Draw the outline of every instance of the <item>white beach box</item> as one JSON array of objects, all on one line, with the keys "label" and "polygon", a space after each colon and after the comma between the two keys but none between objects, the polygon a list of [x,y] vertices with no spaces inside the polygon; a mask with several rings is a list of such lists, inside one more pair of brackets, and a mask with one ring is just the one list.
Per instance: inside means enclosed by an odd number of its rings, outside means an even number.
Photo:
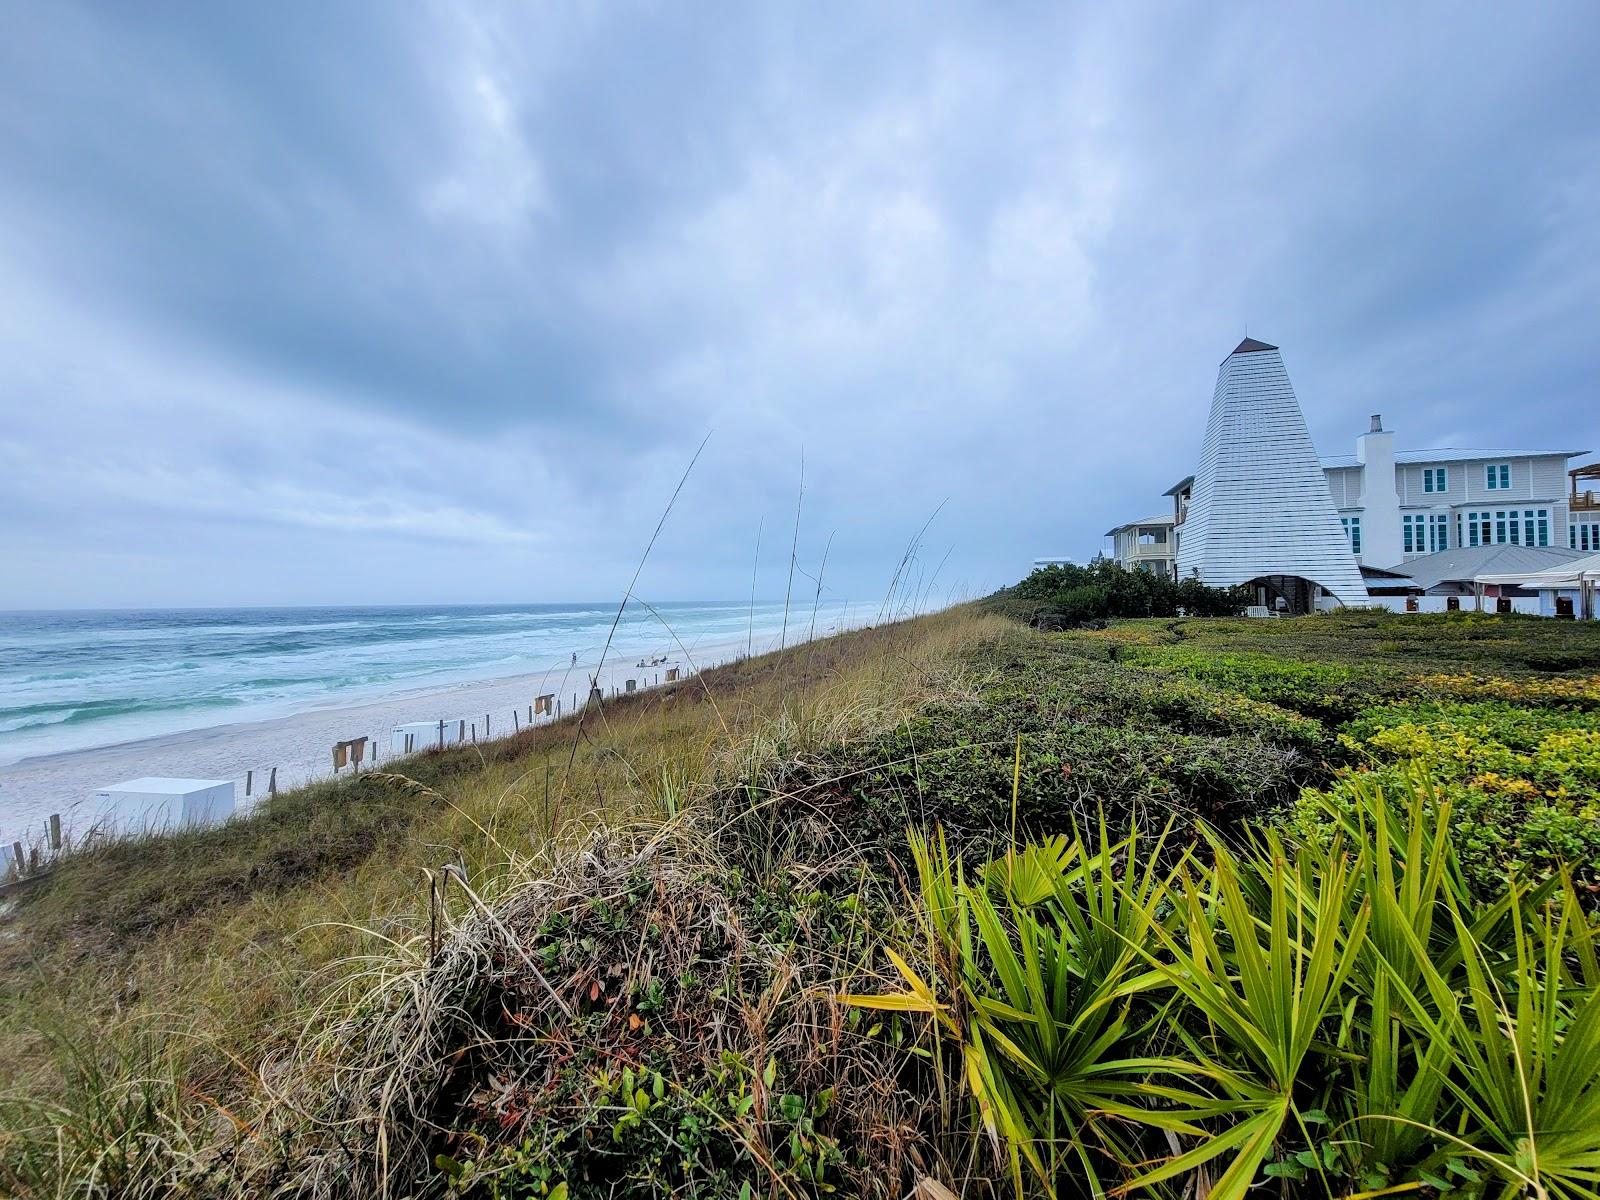
[{"label": "white beach box", "polygon": [[108,786],[95,794],[97,819],[106,822],[115,834],[126,835],[209,826],[227,820],[235,811],[235,785],[233,781],[160,777],[147,777]]},{"label": "white beach box", "polygon": [[[440,721],[403,723],[394,727],[391,737],[391,754],[416,753],[428,749],[452,745],[458,740],[459,722],[452,720],[443,722],[442,738]],[[410,740],[409,750],[407,746],[408,736]]]}]

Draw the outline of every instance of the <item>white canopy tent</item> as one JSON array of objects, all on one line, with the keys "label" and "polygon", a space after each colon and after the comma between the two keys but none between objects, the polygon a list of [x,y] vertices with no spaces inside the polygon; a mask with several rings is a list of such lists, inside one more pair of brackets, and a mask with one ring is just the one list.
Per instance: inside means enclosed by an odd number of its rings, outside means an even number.
[{"label": "white canopy tent", "polygon": [[1535,572],[1492,573],[1475,576],[1474,583],[1479,587],[1491,585],[1510,586],[1538,592],[1551,601],[1546,611],[1552,614],[1556,611],[1555,599],[1567,592],[1574,603],[1574,615],[1582,619],[1595,619],[1597,615],[1596,595],[1600,593],[1600,553],[1566,563],[1558,567]]}]

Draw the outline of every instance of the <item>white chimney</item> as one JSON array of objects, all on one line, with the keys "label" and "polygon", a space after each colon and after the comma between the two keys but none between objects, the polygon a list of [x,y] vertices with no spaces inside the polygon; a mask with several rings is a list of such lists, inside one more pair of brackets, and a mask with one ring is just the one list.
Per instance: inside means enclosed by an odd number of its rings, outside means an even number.
[{"label": "white chimney", "polygon": [[1362,563],[1380,567],[1394,567],[1403,561],[1401,522],[1392,432],[1383,430],[1380,414],[1372,414],[1369,431],[1357,439],[1356,456],[1362,467],[1361,506]]}]

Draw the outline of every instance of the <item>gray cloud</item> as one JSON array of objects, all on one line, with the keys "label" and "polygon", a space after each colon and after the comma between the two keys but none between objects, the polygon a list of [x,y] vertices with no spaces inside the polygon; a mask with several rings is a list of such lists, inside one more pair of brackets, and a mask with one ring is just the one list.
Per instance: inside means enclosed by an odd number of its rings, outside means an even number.
[{"label": "gray cloud", "polygon": [[[908,536],[939,505],[926,571],[952,546],[943,581],[981,590],[1014,578],[1036,552],[1093,553],[1106,526],[1157,508],[1161,489],[1192,467],[1216,364],[1245,328],[1281,344],[1320,446],[1336,452],[1380,409],[1407,441],[1599,445],[1593,317],[1600,294],[1600,88],[1591,80],[1600,24],[1582,3],[1519,14],[1432,6],[1361,14],[1184,10],[737,8],[710,17],[669,6],[372,5],[276,6],[13,5],[0,20],[0,478],[0,605],[549,599],[614,593],[700,437],[716,430],[644,581],[661,598],[742,594],[757,524],[789,521],[803,445],[808,488],[801,554],[811,564],[835,530],[828,584],[839,596],[880,594]],[[781,588],[778,542],[769,536],[764,592]]]}]

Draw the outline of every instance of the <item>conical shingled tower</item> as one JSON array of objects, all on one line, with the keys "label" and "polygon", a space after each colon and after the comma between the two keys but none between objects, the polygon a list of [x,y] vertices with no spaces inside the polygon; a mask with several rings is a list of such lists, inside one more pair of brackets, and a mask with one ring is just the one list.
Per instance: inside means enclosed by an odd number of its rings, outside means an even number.
[{"label": "conical shingled tower", "polygon": [[1269,576],[1297,577],[1316,583],[1345,605],[1365,604],[1369,596],[1345,534],[1278,348],[1247,337],[1221,364],[1187,512],[1179,531],[1177,565],[1180,578],[1195,576],[1209,586],[1230,586]]}]

